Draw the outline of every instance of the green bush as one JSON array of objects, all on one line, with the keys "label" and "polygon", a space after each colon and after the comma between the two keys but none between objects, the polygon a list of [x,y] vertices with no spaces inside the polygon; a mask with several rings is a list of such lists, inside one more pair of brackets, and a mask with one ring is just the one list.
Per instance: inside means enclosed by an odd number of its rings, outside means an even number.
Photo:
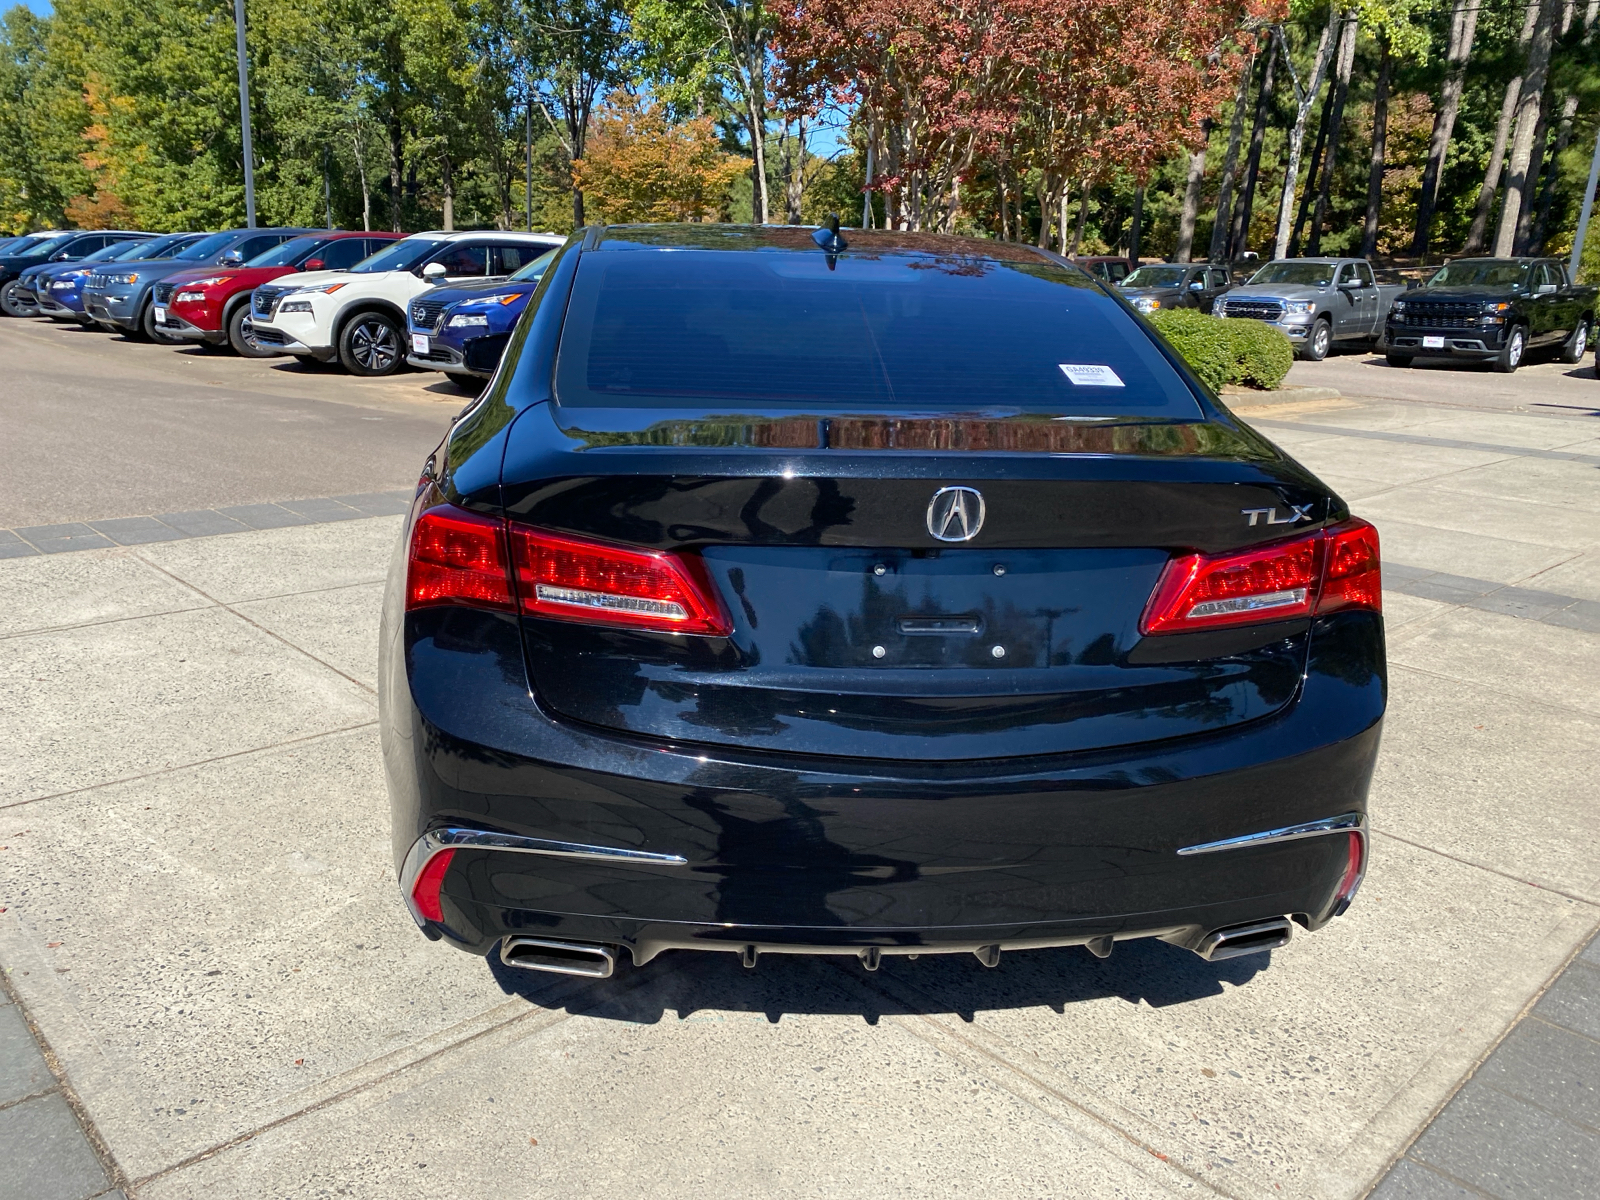
[{"label": "green bush", "polygon": [[1253,320],[1207,316],[1193,309],[1177,309],[1150,314],[1152,324],[1213,392],[1230,383],[1272,391],[1280,386],[1293,361],[1293,349],[1286,335],[1266,323]]}]

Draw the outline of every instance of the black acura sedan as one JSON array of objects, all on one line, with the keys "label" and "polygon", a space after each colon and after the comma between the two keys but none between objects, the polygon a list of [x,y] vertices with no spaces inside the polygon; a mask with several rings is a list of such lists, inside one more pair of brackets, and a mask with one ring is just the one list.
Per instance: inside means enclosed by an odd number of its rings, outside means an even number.
[{"label": "black acura sedan", "polygon": [[1103,958],[1118,940],[1154,937],[1214,959],[1269,950],[1345,911],[1367,865],[1366,801],[1387,696],[1377,534],[1320,481],[1224,408],[1127,304],[1065,260],[1022,245],[902,232],[692,225],[588,228],[559,251],[517,327],[495,378],[428,460],[389,575],[381,638],[381,723],[400,888],[423,933],[516,967],[601,977],[670,949],[855,955],[870,970],[885,956],[967,951],[993,967],[1004,951],[1079,944]]}]

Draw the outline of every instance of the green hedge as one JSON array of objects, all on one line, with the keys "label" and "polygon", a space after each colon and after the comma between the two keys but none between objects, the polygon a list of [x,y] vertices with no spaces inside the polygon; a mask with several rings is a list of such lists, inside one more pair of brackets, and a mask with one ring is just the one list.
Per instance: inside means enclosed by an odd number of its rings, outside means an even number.
[{"label": "green hedge", "polygon": [[1216,391],[1230,383],[1267,390],[1279,388],[1293,363],[1293,348],[1285,333],[1259,320],[1211,317],[1189,308],[1150,313],[1151,322],[1203,382]]}]

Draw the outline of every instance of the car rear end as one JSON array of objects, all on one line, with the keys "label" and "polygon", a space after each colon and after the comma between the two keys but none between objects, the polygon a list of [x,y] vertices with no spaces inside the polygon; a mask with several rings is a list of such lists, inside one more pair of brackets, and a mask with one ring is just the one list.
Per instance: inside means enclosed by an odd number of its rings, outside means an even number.
[{"label": "car rear end", "polygon": [[1314,477],[1217,405],[1161,341],[1068,264],[1025,247],[853,230],[843,253],[825,254],[804,230],[590,230],[554,262],[517,330],[495,383],[431,458],[391,569],[382,634],[382,727],[402,891],[423,932],[522,967],[603,976],[624,951],[637,963],[672,948],[858,955],[870,969],[883,955],[970,951],[992,966],[1004,950],[1157,937],[1213,958],[1268,949],[1344,910],[1364,872],[1366,799],[1386,694],[1375,533]]}]

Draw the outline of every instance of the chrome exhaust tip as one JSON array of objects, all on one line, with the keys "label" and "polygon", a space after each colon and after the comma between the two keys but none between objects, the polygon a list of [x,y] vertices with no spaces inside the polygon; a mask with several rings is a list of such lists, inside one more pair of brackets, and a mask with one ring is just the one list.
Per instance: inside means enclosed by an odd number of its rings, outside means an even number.
[{"label": "chrome exhaust tip", "polygon": [[515,968],[588,978],[603,979],[611,977],[615,966],[615,953],[613,947],[524,937],[509,937],[502,940],[500,958],[503,964]]},{"label": "chrome exhaust tip", "polygon": [[1213,931],[1203,938],[1194,952],[1207,961],[1218,961],[1273,950],[1288,943],[1292,934],[1292,925],[1288,919],[1279,917],[1271,920],[1224,928]]}]

